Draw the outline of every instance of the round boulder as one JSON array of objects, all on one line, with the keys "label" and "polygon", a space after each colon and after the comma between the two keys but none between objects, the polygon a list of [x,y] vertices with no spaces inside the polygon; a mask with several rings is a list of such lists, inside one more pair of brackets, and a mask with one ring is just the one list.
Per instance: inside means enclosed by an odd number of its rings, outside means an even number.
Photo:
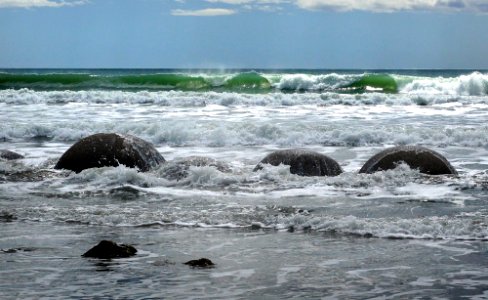
[{"label": "round boulder", "polygon": [[66,169],[78,172],[90,168],[124,165],[133,168],[137,168],[142,171],[147,171],[166,161],[156,149],[153,145],[139,138],[129,135],[124,135],[112,133],[99,133],[84,138],[77,142],[62,155],[54,169]]},{"label": "round boulder", "polygon": [[359,173],[372,173],[383,170],[395,169],[399,163],[405,162],[411,169],[417,169],[422,173],[433,175],[451,174],[455,175],[459,174],[443,155],[424,147],[418,146],[398,146],[383,150],[369,159],[360,170]]},{"label": "round boulder", "polygon": [[162,177],[171,180],[180,180],[188,176],[190,167],[207,167],[205,166],[215,167],[219,171],[225,173],[229,173],[231,170],[229,166],[224,163],[211,158],[199,156],[189,156],[191,157],[182,158],[171,161],[164,165],[161,172]]},{"label": "round boulder", "polygon": [[255,167],[254,171],[261,170],[263,164],[269,164],[276,166],[282,164],[290,166],[290,173],[302,176],[336,176],[342,173],[343,171],[339,164],[336,161],[329,157],[319,153],[311,151],[295,149],[290,149],[288,150],[282,150],[276,151],[268,155]]}]

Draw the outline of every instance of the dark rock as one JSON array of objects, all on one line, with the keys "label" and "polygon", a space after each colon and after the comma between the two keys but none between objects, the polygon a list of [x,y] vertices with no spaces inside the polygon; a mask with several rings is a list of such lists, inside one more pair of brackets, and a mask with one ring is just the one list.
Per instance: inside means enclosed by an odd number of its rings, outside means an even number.
[{"label": "dark rock", "polygon": [[90,257],[104,259],[119,258],[123,258],[133,256],[138,252],[133,246],[129,245],[123,245],[125,244],[117,245],[114,241],[102,240],[99,244],[92,248],[82,255],[84,257]]},{"label": "dark rock", "polygon": [[139,138],[129,135],[124,135],[112,133],[99,133],[84,138],[77,142],[62,155],[54,169],[67,169],[77,172],[90,168],[124,165],[132,168],[136,167],[142,171],[146,171],[166,161],[154,147],[153,145]]},{"label": "dark rock", "polygon": [[16,253],[21,252],[32,252],[36,250],[36,248],[28,247],[21,247],[19,248],[1,249],[0,248],[0,252],[8,254]]},{"label": "dark rock", "polygon": [[0,158],[6,160],[12,160],[21,159],[25,157],[17,153],[13,152],[9,150],[0,150]]},{"label": "dark rock", "polygon": [[262,169],[262,164],[269,164],[276,166],[283,164],[290,166],[290,173],[302,176],[336,176],[342,173],[343,171],[339,164],[336,161],[329,157],[319,153],[311,151],[294,149],[282,150],[276,151],[268,155],[255,167],[254,171]]},{"label": "dark rock", "polygon": [[425,147],[417,146],[400,146],[389,148],[375,155],[366,162],[359,172],[360,173],[372,173],[383,170],[395,169],[399,163],[403,162],[413,169],[417,169],[422,173],[433,175],[450,174],[457,175],[458,173],[445,157],[438,153]]},{"label": "dark rock", "polygon": [[10,254],[13,253],[17,253],[17,251],[19,250],[15,249],[11,248],[13,249],[1,249],[0,251],[4,253]]},{"label": "dark rock", "polygon": [[17,217],[10,213],[6,211],[1,211],[0,214],[0,222],[11,222],[17,219]]},{"label": "dark rock", "polygon": [[227,164],[218,161],[214,159],[200,156],[192,156],[184,158],[178,159],[167,163],[162,170],[162,177],[169,180],[180,180],[188,176],[190,167],[203,167],[208,166],[215,167],[219,171],[225,173],[230,172],[230,168]]},{"label": "dark rock", "polygon": [[191,260],[183,264],[188,265],[192,267],[206,268],[210,268],[214,266],[215,264],[210,260],[206,258],[201,258],[197,260]]}]

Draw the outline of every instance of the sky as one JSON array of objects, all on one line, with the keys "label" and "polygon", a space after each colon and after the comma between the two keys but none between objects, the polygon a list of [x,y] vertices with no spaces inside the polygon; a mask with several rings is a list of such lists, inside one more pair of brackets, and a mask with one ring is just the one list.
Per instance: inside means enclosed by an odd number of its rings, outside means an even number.
[{"label": "sky", "polygon": [[0,68],[219,68],[267,68],[346,69],[488,69],[488,0],[62,0],[0,0]]}]

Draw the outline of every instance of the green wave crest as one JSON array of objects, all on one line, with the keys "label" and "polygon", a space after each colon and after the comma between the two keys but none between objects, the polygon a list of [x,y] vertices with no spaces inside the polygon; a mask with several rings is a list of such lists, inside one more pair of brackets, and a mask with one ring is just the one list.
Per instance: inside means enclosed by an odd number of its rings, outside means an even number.
[{"label": "green wave crest", "polygon": [[385,74],[366,74],[357,80],[353,82],[343,86],[341,89],[352,92],[356,92],[379,91],[387,93],[398,93],[399,87],[397,81],[391,75]]},{"label": "green wave crest", "polygon": [[38,90],[65,89],[72,89],[76,90],[87,89],[132,90],[142,90],[146,89],[157,90],[206,91],[206,90],[227,91],[266,91],[271,89],[271,83],[264,77],[256,73],[241,73],[228,77],[223,77],[222,75],[206,76],[166,73],[168,74],[128,75],[108,75],[72,74],[5,74],[0,74],[0,89],[11,89],[26,88]]}]

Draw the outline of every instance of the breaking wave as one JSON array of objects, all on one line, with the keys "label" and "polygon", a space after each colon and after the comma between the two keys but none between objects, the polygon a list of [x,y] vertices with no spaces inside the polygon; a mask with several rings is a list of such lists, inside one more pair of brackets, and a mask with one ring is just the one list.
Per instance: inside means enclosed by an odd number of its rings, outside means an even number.
[{"label": "breaking wave", "polygon": [[24,73],[6,72],[0,73],[0,89],[29,89],[38,91],[49,90],[95,90],[150,91],[193,91],[204,92],[208,91],[246,93],[258,93],[281,92],[287,93],[304,92],[332,92],[350,94],[374,93],[399,94],[422,94],[476,96],[488,95],[488,75],[480,72],[475,72],[448,77],[402,75],[400,70],[398,73],[338,73],[331,72],[317,73],[281,73],[259,72],[215,73],[211,72],[197,73],[151,73],[147,74],[129,73],[115,74],[91,71],[79,73],[49,73],[43,72]]}]

